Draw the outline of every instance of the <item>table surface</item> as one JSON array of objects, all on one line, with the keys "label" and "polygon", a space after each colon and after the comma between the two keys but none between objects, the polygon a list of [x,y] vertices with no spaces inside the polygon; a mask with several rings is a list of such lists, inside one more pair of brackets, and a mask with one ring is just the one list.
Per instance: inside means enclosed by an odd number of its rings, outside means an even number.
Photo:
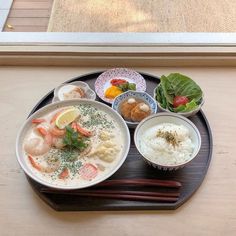
[{"label": "table surface", "polygon": [[0,67],[1,80],[0,93],[0,105],[1,109],[0,118],[0,141],[1,145],[0,152],[0,186],[1,190],[0,199],[0,223],[1,235],[92,235],[98,236],[103,235],[182,235],[236,235],[236,206],[235,202],[236,190],[236,151],[235,146],[236,114],[233,110],[236,104],[234,99],[236,84],[236,68],[170,68],[166,67],[160,68],[136,68],[137,70],[158,75],[167,74],[171,72],[180,72],[193,78],[202,88],[205,93],[205,103],[203,108],[212,129],[214,143],[212,160],[206,177],[200,188],[188,202],[175,211],[152,211],[102,212],[57,212],[53,210],[38,198],[29,185],[16,159],[15,152],[15,141],[18,130],[35,104],[50,90],[66,80],[85,73],[97,71],[106,68],[48,67]]}]

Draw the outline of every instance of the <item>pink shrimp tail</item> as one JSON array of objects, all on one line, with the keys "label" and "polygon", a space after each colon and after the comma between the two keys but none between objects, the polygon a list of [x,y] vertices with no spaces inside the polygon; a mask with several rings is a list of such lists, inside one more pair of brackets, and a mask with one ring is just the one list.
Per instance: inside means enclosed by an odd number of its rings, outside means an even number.
[{"label": "pink shrimp tail", "polygon": [[41,127],[38,127],[37,129],[42,136],[43,136],[46,143],[51,146],[53,141],[53,138],[49,131],[48,132],[45,128]]}]

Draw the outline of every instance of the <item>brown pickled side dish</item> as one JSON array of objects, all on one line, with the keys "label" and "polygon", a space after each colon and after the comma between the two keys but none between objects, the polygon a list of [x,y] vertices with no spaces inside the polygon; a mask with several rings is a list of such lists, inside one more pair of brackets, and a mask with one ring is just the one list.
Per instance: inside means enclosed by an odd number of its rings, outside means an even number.
[{"label": "brown pickled side dish", "polygon": [[130,97],[121,103],[119,109],[121,114],[123,118],[127,121],[139,122],[151,114],[151,109],[149,105],[142,100],[141,99],[137,99],[133,97]]}]

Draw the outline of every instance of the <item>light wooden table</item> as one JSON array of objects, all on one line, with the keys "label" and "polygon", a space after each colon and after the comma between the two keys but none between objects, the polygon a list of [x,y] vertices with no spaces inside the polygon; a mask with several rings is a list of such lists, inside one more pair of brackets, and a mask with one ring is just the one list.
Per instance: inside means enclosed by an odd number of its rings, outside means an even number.
[{"label": "light wooden table", "polygon": [[0,118],[0,141],[1,145],[0,152],[0,235],[91,235],[114,235],[141,235],[197,235],[231,236],[236,235],[236,146],[235,140],[236,122],[235,102],[236,74],[236,68],[149,68],[138,68],[138,70],[158,75],[179,72],[188,75],[198,82],[205,93],[205,103],[203,109],[208,119],[212,129],[214,141],[214,148],[213,155],[209,170],[203,184],[190,200],[177,210],[173,211],[144,211],[122,212],[56,212],[43,203],[32,190],[16,160],[15,151],[15,139],[19,128],[37,101],[50,90],[63,81],[87,72],[92,72],[102,68],[54,67],[0,67],[0,105],[1,109]]}]

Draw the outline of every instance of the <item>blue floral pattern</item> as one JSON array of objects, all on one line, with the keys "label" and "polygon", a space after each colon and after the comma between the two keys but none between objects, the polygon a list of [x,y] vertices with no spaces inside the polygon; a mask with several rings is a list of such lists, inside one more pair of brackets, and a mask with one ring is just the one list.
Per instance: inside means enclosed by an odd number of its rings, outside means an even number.
[{"label": "blue floral pattern", "polygon": [[[119,114],[119,107],[121,103],[131,97],[142,100],[149,105],[151,110],[151,114],[155,114],[157,111],[157,104],[155,100],[149,94],[145,92],[132,91],[128,91],[124,93],[123,93],[115,98],[115,99],[112,104],[112,108],[118,112]],[[136,127],[139,122],[134,122],[126,121],[126,122],[128,126],[133,128]]]}]

